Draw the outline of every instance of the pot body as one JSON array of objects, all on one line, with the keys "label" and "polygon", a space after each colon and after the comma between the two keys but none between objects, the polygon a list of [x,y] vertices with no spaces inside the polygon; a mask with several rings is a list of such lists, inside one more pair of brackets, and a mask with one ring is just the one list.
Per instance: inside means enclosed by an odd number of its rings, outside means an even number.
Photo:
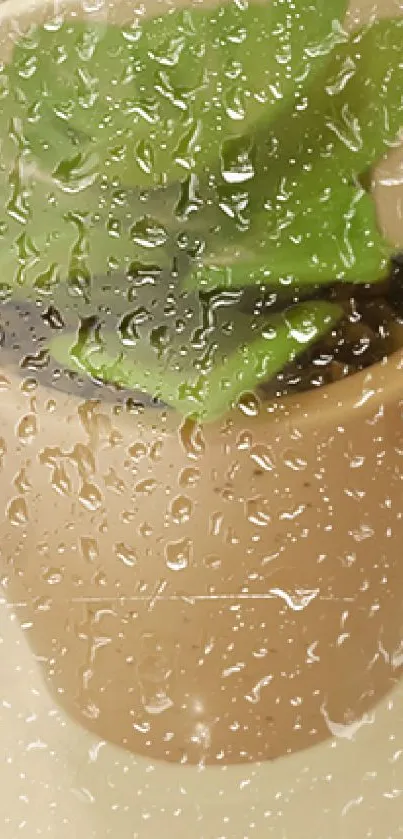
[{"label": "pot body", "polygon": [[184,762],[227,763],[274,758],[311,745],[333,734],[351,737],[375,703],[398,679],[403,660],[403,575],[401,557],[403,538],[401,467],[403,453],[402,408],[399,391],[402,359],[398,354],[387,363],[323,391],[273,405],[251,404],[247,414],[232,414],[225,422],[202,429],[154,409],[131,414],[113,406],[53,392],[7,370],[1,378],[0,436],[2,456],[0,546],[3,584],[57,700],[68,712],[101,737],[151,757]]},{"label": "pot body", "polygon": [[59,703],[102,737],[153,757],[192,762],[238,761],[272,758],[312,744],[332,733],[349,732],[398,677],[402,661],[403,587],[401,548],[403,538],[401,463],[403,448],[401,408],[398,398],[378,401],[383,389],[366,384],[359,404],[347,411],[328,404],[332,391],[305,398],[300,405],[263,407],[254,418],[233,417],[221,428],[200,429],[150,410],[141,416],[115,412],[114,407],[57,396],[11,377],[3,384],[1,426],[3,457],[1,503],[6,512],[0,527],[3,581]]}]

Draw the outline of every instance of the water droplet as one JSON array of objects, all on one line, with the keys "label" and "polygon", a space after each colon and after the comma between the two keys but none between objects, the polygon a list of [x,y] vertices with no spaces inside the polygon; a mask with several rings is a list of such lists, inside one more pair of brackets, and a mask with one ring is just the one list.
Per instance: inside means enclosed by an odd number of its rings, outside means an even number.
[{"label": "water droplet", "polygon": [[214,554],[210,554],[203,558],[203,563],[206,569],[210,569],[217,570],[221,567],[222,561],[219,556]]},{"label": "water droplet", "polygon": [[167,232],[164,226],[162,225],[156,220],[149,217],[144,217],[138,220],[132,227],[130,232],[132,241],[136,244],[146,248],[154,248],[159,247],[165,244],[167,240]]},{"label": "water droplet", "polygon": [[52,599],[47,597],[42,596],[34,599],[34,610],[44,612],[50,611],[52,604]]},{"label": "water droplet", "polygon": [[254,704],[258,704],[261,700],[261,693],[264,688],[269,686],[273,679],[273,674],[268,674],[260,679],[252,688],[249,694],[245,695],[245,699],[250,702]]},{"label": "water droplet", "polygon": [[200,470],[194,467],[185,467],[180,473],[178,479],[179,486],[183,488],[190,488],[195,487],[201,478],[201,474]]},{"label": "water droplet", "polygon": [[109,490],[121,495],[126,489],[124,481],[120,478],[115,470],[111,467],[108,472],[104,477],[104,481],[105,487]]},{"label": "water droplet", "polygon": [[76,463],[80,476],[85,478],[95,473],[95,460],[94,455],[89,446],[80,443],[76,444],[70,457]]},{"label": "water droplet", "polygon": [[210,515],[209,526],[209,534],[213,536],[217,536],[220,534],[224,518],[223,514],[220,512],[215,512]]},{"label": "water droplet", "polygon": [[60,279],[60,273],[57,265],[51,265],[46,271],[37,276],[34,282],[34,288],[39,294],[46,295],[51,295],[58,284]]},{"label": "water droplet", "polygon": [[62,582],[64,577],[62,569],[53,567],[48,567],[43,570],[41,575],[43,580],[49,585],[57,585]]},{"label": "water droplet", "polygon": [[244,431],[239,434],[237,441],[237,448],[240,450],[247,450],[251,448],[252,442],[252,435],[248,432]]},{"label": "water droplet", "polygon": [[[25,469],[22,467],[16,476],[13,483],[18,493],[22,494],[30,490],[32,486],[27,477]],[[0,453],[1,456],[1,450]]]},{"label": "water droplet", "polygon": [[256,416],[259,414],[260,406],[260,401],[256,395],[252,392],[242,394],[238,402],[239,408],[244,415],[250,417]]},{"label": "water droplet", "polygon": [[194,153],[197,146],[200,133],[201,124],[200,120],[192,120],[190,125],[182,136],[173,152],[173,156],[175,161],[186,170],[190,170],[194,167],[195,163]]},{"label": "water droplet", "polygon": [[135,151],[135,159],[137,163],[143,172],[147,174],[151,174],[154,164],[154,153],[152,145],[147,141],[142,139],[137,143]]},{"label": "water droplet", "polygon": [[61,161],[52,173],[55,180],[58,185],[64,192],[71,193],[77,193],[85,190],[97,180],[99,171],[99,165],[98,156],[92,152],[88,153],[79,153],[70,158],[66,158]]},{"label": "water droplet", "polygon": [[10,381],[4,374],[0,374],[0,392],[5,391],[10,389],[11,385]]},{"label": "water droplet", "polygon": [[283,457],[284,464],[294,471],[304,471],[307,467],[307,460],[303,457],[298,452],[291,450],[286,450]]},{"label": "water droplet", "polygon": [[20,362],[20,366],[22,369],[37,370],[41,370],[46,369],[49,363],[49,353],[47,349],[42,349],[44,350],[40,350],[36,353],[26,355]]},{"label": "water droplet", "polygon": [[174,703],[170,697],[164,692],[159,692],[154,695],[150,697],[144,696],[142,698],[142,703],[145,710],[150,714],[154,715],[158,715],[162,713],[172,707]]},{"label": "water droplet", "polygon": [[192,510],[192,504],[191,500],[187,497],[183,495],[180,495],[172,500],[170,507],[170,514],[176,524],[182,524],[189,520]]},{"label": "water droplet", "polygon": [[20,387],[21,391],[24,395],[28,395],[36,390],[38,386],[38,382],[37,379],[30,377],[23,379]]},{"label": "water droplet", "polygon": [[25,499],[21,495],[12,499],[9,503],[6,509],[6,514],[11,524],[18,526],[26,524],[28,521],[28,511]]},{"label": "water droplet", "polygon": [[251,458],[262,470],[267,471],[273,471],[275,468],[275,457],[272,449],[267,446],[263,444],[258,444],[252,447],[251,454]]},{"label": "water droplet", "polygon": [[140,337],[136,327],[150,320],[150,315],[147,309],[142,307],[133,311],[126,313],[121,319],[118,325],[118,330],[120,338],[123,344],[130,346],[135,346]]},{"label": "water droplet", "polygon": [[247,519],[252,523],[260,527],[266,527],[270,522],[271,518],[268,509],[268,504],[267,500],[260,496],[250,499],[246,503],[246,511]]},{"label": "water droplet", "polygon": [[1,469],[3,465],[4,455],[5,455],[7,451],[7,447],[6,442],[4,438],[0,438],[0,467]]},{"label": "water droplet", "polygon": [[114,545],[114,551],[118,559],[123,562],[124,565],[131,568],[135,566],[137,559],[134,549],[132,547],[128,546],[122,542],[121,542]]},{"label": "water droplet", "polygon": [[150,478],[139,482],[135,487],[136,492],[142,495],[151,495],[158,486],[157,480]]},{"label": "water droplet", "polygon": [[145,522],[142,522],[138,527],[138,533],[144,538],[149,538],[151,535],[152,537],[153,529],[149,523]]},{"label": "water droplet", "polygon": [[164,353],[165,349],[169,346],[170,342],[171,335],[171,331],[166,324],[160,324],[151,330],[149,338],[150,344],[154,349],[157,353],[159,357]]},{"label": "water droplet", "polygon": [[163,440],[157,440],[151,445],[149,456],[152,461],[156,462],[160,461],[162,457],[163,447]]},{"label": "water droplet", "polygon": [[195,459],[199,458],[205,452],[205,441],[201,427],[197,421],[189,417],[187,417],[182,423],[179,429],[179,435],[180,441],[186,453],[191,457]]},{"label": "water droplet", "polygon": [[38,431],[38,427],[37,418],[35,414],[31,413],[22,417],[17,427],[17,435],[23,444],[31,444]]},{"label": "water droplet", "polygon": [[103,9],[105,5],[105,0],[83,0],[83,10],[88,13],[97,12]]},{"label": "water droplet", "polygon": [[58,494],[63,495],[69,495],[71,491],[71,482],[69,477],[65,469],[62,465],[58,464],[53,467],[51,478],[51,483],[52,487]]},{"label": "water droplet", "polygon": [[193,545],[192,541],[185,537],[184,539],[168,543],[165,547],[165,556],[167,567],[174,571],[181,571],[186,569],[190,564]]},{"label": "water droplet", "polygon": [[79,499],[81,503],[84,507],[90,511],[95,511],[99,509],[102,503],[102,495],[99,489],[95,484],[88,482],[84,482],[81,487],[79,495]]},{"label": "water droplet", "polygon": [[234,120],[243,120],[245,117],[245,99],[243,89],[239,86],[232,86],[227,92],[224,98],[225,108],[229,117]]},{"label": "water droplet", "polygon": [[177,217],[182,220],[186,220],[192,213],[196,211],[202,206],[203,202],[198,193],[198,180],[195,174],[191,173],[180,185],[180,195],[175,210]]},{"label": "water droplet", "polygon": [[135,261],[130,266],[127,272],[127,278],[133,285],[134,289],[135,289],[149,285],[154,287],[161,272],[161,268],[157,265],[142,263]]},{"label": "water droplet", "polygon": [[79,540],[81,552],[85,560],[91,563],[95,561],[98,557],[99,553],[98,545],[96,540],[90,537],[81,536]]},{"label": "water droplet", "polygon": [[[73,296],[81,298],[88,303],[90,299],[91,287],[91,275],[85,266],[77,264],[75,266],[70,268],[67,284],[70,294]],[[85,319],[83,319],[82,327],[84,328]],[[94,321],[92,317],[90,321]],[[84,336],[82,332],[82,340]]]},{"label": "water droplet", "polygon": [[292,592],[289,592],[280,588],[270,589],[270,594],[274,595],[284,600],[288,607],[292,610],[297,612],[303,610],[308,607],[311,602],[318,596],[320,591],[318,588],[311,590],[301,589],[297,589]]},{"label": "water droplet", "polygon": [[224,142],[221,149],[221,168],[223,179],[230,184],[236,184],[243,183],[252,179],[255,174],[255,167],[254,163],[255,151],[253,141],[250,137],[239,136],[241,137],[232,137]]}]

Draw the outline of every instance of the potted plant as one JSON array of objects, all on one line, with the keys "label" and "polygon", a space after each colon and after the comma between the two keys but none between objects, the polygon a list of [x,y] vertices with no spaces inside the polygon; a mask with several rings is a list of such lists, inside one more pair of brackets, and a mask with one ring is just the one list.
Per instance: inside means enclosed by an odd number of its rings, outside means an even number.
[{"label": "potted plant", "polygon": [[4,586],[59,704],[99,736],[151,757],[187,763],[229,763],[273,758],[311,745],[332,734],[351,736],[399,675],[402,659],[400,548],[403,532],[400,502],[402,333],[397,248],[381,230],[373,190],[373,165],[395,145],[402,125],[401,21],[394,18],[347,32],[344,0],[287,5],[273,0],[272,4],[185,8],[145,17],[117,4],[113,19],[95,23],[70,4],[63,16],[42,4],[19,11],[16,39],[12,2],[2,6],[2,278],[3,370],[1,379],[2,501],[6,512],[0,528]]}]

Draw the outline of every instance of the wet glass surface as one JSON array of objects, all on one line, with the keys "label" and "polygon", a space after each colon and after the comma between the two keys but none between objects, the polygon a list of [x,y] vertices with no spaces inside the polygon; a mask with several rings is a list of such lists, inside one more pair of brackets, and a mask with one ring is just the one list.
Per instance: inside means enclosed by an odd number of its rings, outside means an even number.
[{"label": "wet glass surface", "polygon": [[274,2],[128,9],[123,5],[57,8],[0,5],[0,263],[0,484],[1,654],[0,728],[6,751],[0,816],[6,839],[21,835],[133,837],[179,836],[385,839],[399,836],[403,793],[400,678],[403,661],[401,457],[403,453],[401,378],[403,333],[402,252],[402,22],[395,2],[376,11],[363,2],[346,16],[346,2]]}]

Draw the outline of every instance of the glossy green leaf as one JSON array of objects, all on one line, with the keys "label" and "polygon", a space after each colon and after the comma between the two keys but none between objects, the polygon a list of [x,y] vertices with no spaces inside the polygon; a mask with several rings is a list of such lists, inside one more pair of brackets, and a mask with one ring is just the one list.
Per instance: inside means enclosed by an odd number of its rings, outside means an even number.
[{"label": "glossy green leaf", "polygon": [[126,186],[151,185],[184,177],[189,171],[214,164],[223,152],[223,171],[230,160],[229,177],[243,177],[237,171],[237,149],[242,137],[247,137],[260,124],[268,124],[291,100],[293,95],[306,89],[314,75],[322,69],[334,44],[344,38],[340,28],[347,0],[295,0],[291,5],[280,0],[243,4],[230,1],[213,9],[172,10],[162,16],[123,29],[110,25],[71,21],[37,28],[17,44],[9,71],[10,85],[20,101],[26,137],[33,155],[48,170],[69,170],[69,161],[78,157],[85,173],[81,179],[81,188],[100,171],[109,178],[117,174]]},{"label": "glossy green leaf", "polygon": [[97,186],[76,194],[65,193],[55,183],[23,177],[21,163],[17,156],[11,172],[0,174],[0,189],[3,194],[3,205],[0,215],[0,265],[2,273],[17,297],[32,296],[36,291],[42,295],[54,295],[58,285],[67,281],[74,286],[74,277],[87,276],[85,297],[90,294],[96,300],[96,287],[99,278],[127,271],[133,263],[149,263],[168,270],[172,259],[173,219],[173,207],[177,197],[177,189],[155,191],[144,201],[135,192],[116,190],[101,192]]},{"label": "glossy green leaf", "polygon": [[[349,39],[335,48],[331,60],[327,66],[324,84],[311,88],[307,109],[303,111],[297,109],[281,118],[273,128],[277,143],[281,143],[277,162],[281,165],[290,157],[297,158],[301,165],[310,163],[313,156],[326,160],[330,168],[335,164],[340,172],[358,175],[371,166],[394,145],[400,143],[403,124],[403,18],[379,20],[353,33]],[[262,155],[266,157],[267,149],[263,144]]]},{"label": "glossy green leaf", "polygon": [[[243,393],[253,390],[260,382],[267,381],[332,328],[342,315],[342,309],[337,305],[324,302],[313,302],[294,306],[273,317],[259,328],[257,336],[238,346],[235,350],[205,371],[196,370],[183,372],[176,370],[171,356],[168,361],[154,356],[142,346],[139,351],[131,355],[116,348],[116,336],[107,336],[104,341],[97,335],[92,335],[84,341],[68,335],[57,336],[50,344],[50,351],[58,363],[90,375],[101,380],[111,382],[135,391],[145,391],[186,415],[192,415],[205,422],[219,418],[239,401]],[[111,352],[110,345],[116,349]],[[213,341],[218,337],[213,334]]]},{"label": "glossy green leaf", "polygon": [[[313,88],[304,107],[299,99],[295,109],[285,113],[273,124],[265,139],[259,134],[255,140],[257,177],[244,194],[243,230],[236,216],[231,220],[222,215],[202,265],[188,280],[188,287],[210,288],[221,284],[225,287],[263,283],[271,284],[282,283],[300,286],[342,281],[370,284],[384,278],[392,250],[379,231],[373,201],[358,185],[358,176],[397,141],[403,124],[403,19],[379,21],[353,35],[348,41],[335,48],[324,83]],[[218,189],[218,200],[229,205],[231,200],[230,190],[222,184]]]},{"label": "glossy green leaf", "polygon": [[267,208],[252,214],[247,229],[243,232],[224,224],[219,233],[214,236],[199,268],[187,277],[186,287],[206,289],[221,287],[227,288],[262,284],[301,287],[339,282],[362,283],[377,282],[385,276],[392,250],[385,241],[378,227],[374,202],[361,187],[342,180],[336,168],[332,169],[318,165],[309,174],[299,172],[296,181],[292,173],[285,174],[266,202]]}]

